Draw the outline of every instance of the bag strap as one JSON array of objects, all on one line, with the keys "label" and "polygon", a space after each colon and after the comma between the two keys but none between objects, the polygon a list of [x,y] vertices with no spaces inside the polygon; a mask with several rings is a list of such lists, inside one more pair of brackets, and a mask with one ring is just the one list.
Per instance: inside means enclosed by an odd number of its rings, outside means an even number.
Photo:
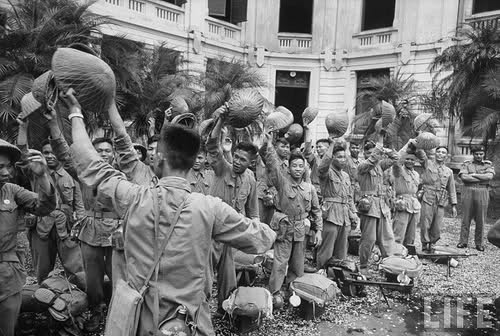
[{"label": "bag strap", "polygon": [[[160,249],[155,258],[153,264],[150,269],[147,275],[143,286],[140,291],[142,297],[149,286],[149,282],[154,273],[155,269],[159,262],[175,226],[176,225],[182,211],[187,199],[186,196],[176,211],[173,221],[169,225]],[[154,199],[154,224],[155,230],[159,225],[160,215],[160,211],[158,187],[153,187]]]}]

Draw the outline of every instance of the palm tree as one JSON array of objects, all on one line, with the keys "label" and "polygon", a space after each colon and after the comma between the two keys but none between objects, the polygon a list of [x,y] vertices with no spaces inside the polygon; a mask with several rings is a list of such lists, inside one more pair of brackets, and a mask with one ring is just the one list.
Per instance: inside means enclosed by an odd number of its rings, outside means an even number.
[{"label": "palm tree", "polygon": [[417,99],[417,85],[412,75],[405,75],[398,69],[392,76],[372,77],[368,79],[367,87],[370,88],[361,91],[357,97],[357,102],[367,102],[367,111],[363,111],[354,118],[354,129],[367,127],[364,133],[364,140],[370,139],[374,135],[375,129],[375,124],[378,119],[376,106],[383,100],[393,105],[396,111],[396,116],[394,121],[388,126],[386,140],[387,145],[399,149],[413,136],[413,120],[417,114],[409,110],[408,105]]},{"label": "palm tree", "polygon": [[469,26],[464,26],[457,31],[458,44],[444,50],[440,55],[436,56],[431,64],[430,71],[435,72],[434,79],[438,86],[449,93],[449,112],[451,116],[456,116],[462,119],[468,115],[474,114],[479,102],[476,95],[481,90],[481,84],[483,76],[497,66],[500,55],[500,31],[495,27],[491,25],[473,29]]},{"label": "palm tree", "polygon": [[[235,59],[230,60],[218,59],[212,59],[208,62],[206,71],[202,78],[202,82],[205,89],[204,98],[204,114],[203,119],[210,118],[213,112],[227,101],[231,94],[231,90],[235,90],[245,88],[252,88],[259,89],[267,86],[266,82],[256,70],[242,61]],[[265,112],[264,110],[257,120],[249,126],[241,130],[230,129],[230,135],[236,142],[244,140],[255,142],[263,131],[263,124],[265,117]],[[273,105],[268,102],[266,105]]]},{"label": "palm tree", "polygon": [[0,135],[11,140],[15,135],[15,119],[20,110],[20,103],[22,96],[30,91],[33,79],[49,69],[53,52],[59,47],[64,47],[76,43],[90,44],[95,42],[99,27],[108,20],[104,17],[91,13],[88,9],[94,2],[81,3],[74,0],[22,0],[14,4],[9,1],[10,7],[4,9],[4,14],[0,16],[0,67]]}]

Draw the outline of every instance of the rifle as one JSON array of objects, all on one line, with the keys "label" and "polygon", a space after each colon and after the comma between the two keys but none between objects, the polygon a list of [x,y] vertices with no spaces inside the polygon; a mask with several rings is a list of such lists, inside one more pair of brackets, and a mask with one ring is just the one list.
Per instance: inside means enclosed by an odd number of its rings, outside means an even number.
[{"label": "rifle", "polygon": [[476,256],[479,254],[475,253],[473,254],[465,253],[422,253],[416,255],[420,258],[427,258],[432,260],[435,259],[445,258],[446,259],[447,269],[447,277],[448,279],[451,275],[451,267],[450,263],[451,259],[456,258],[456,259],[461,258],[467,258],[472,256]]}]

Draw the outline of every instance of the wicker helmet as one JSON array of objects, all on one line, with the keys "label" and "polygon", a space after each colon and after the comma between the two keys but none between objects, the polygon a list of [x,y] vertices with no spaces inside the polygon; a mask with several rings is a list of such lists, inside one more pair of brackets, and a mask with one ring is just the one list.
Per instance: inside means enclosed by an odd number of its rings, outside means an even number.
[{"label": "wicker helmet", "polygon": [[32,86],[32,91],[33,97],[43,105],[46,106],[50,105],[54,105],[57,100],[58,96],[58,91],[53,73],[50,69],[38,77],[34,79]]},{"label": "wicker helmet", "polygon": [[175,96],[170,102],[170,106],[172,109],[172,114],[174,117],[189,112],[189,107],[186,101],[186,100],[179,96]]},{"label": "wicker helmet", "polygon": [[231,97],[227,103],[228,110],[227,121],[233,128],[243,128],[248,126],[257,119],[262,111],[264,100],[258,91],[254,89],[243,89],[232,92]]},{"label": "wicker helmet", "polygon": [[393,105],[383,100],[381,103],[381,113],[382,125],[384,128],[388,126],[391,122],[392,123],[396,115],[396,113],[395,109]]},{"label": "wicker helmet", "polygon": [[317,116],[319,112],[319,109],[315,107],[307,107],[304,111],[302,115],[302,117],[304,125],[309,125]]},{"label": "wicker helmet", "polygon": [[99,112],[107,110],[115,94],[116,86],[114,73],[106,63],[98,57],[82,51],[70,48],[59,48],[54,54],[52,60],[52,70],[58,87],[65,92],[70,88],[74,89],[78,100],[84,110]]},{"label": "wicker helmet", "polygon": [[282,106],[278,106],[273,113],[272,112],[266,117],[265,124],[266,129],[270,131],[276,131],[284,129],[290,126],[293,122],[293,113],[286,108]]},{"label": "wicker helmet", "polygon": [[295,123],[291,125],[285,135],[285,136],[289,142],[293,144],[294,143],[298,142],[302,137],[303,133],[303,129],[301,125],[296,123]]},{"label": "wicker helmet", "polygon": [[429,132],[421,132],[416,138],[416,142],[415,144],[416,148],[425,150],[429,150],[435,148],[440,145],[439,144],[439,140],[436,135],[433,134]]},{"label": "wicker helmet", "polygon": [[11,159],[12,163],[13,163],[19,160],[21,156],[21,151],[15,146],[4,140],[0,139],[0,154],[2,154],[6,155]]},{"label": "wicker helmet", "polygon": [[18,118],[22,120],[26,120],[27,117],[40,108],[41,108],[42,104],[37,100],[36,100],[31,92],[29,93],[24,95],[21,101],[22,112],[18,115]]},{"label": "wicker helmet", "polygon": [[430,132],[434,134],[436,133],[435,128],[440,126],[439,125],[438,121],[434,119],[432,114],[430,113],[422,113],[415,117],[414,122],[414,128],[416,132],[423,131],[425,131]]},{"label": "wicker helmet", "polygon": [[196,123],[196,119],[193,113],[184,113],[176,116],[172,119],[171,123],[174,124],[178,124],[183,125],[189,128],[195,128]]},{"label": "wicker helmet", "polygon": [[208,135],[209,131],[210,132],[214,125],[214,121],[211,117],[210,119],[207,119],[201,122],[199,126],[199,134],[202,136]]},{"label": "wicker helmet", "polygon": [[325,125],[330,136],[336,138],[342,137],[347,131],[349,123],[347,111],[343,111],[341,112],[333,112],[327,115],[325,121]]}]

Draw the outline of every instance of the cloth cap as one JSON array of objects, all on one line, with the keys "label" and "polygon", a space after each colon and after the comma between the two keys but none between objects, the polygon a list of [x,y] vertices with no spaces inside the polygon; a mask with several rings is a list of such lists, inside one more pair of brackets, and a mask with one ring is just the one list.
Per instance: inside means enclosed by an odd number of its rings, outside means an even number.
[{"label": "cloth cap", "polygon": [[6,154],[12,161],[12,163],[16,162],[20,159],[21,155],[21,151],[15,146],[4,140],[0,139],[0,154]]},{"label": "cloth cap", "polygon": [[147,149],[142,145],[138,143],[133,143],[133,147],[136,149],[140,150],[142,157],[141,161],[142,160],[144,160],[147,156]]}]

